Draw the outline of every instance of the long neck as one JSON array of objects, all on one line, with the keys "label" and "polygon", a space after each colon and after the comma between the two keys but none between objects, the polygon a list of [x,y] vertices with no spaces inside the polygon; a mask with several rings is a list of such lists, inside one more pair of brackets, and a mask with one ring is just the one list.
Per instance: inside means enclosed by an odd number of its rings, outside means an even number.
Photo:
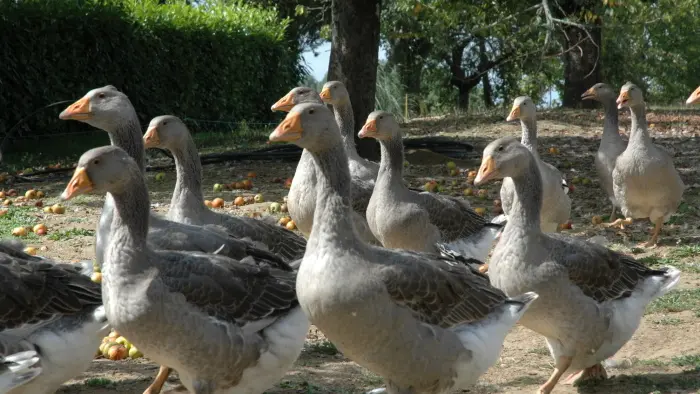
[{"label": "long neck", "polygon": [[635,145],[639,144],[643,145],[649,143],[650,139],[647,127],[645,109],[644,103],[630,106],[631,120],[631,131],[629,143]]},{"label": "long neck", "polygon": [[333,106],[334,114],[335,118],[340,130],[343,140],[343,145],[348,155],[356,156],[357,154],[354,137],[354,132],[355,126],[354,115],[351,103],[348,100],[340,104]]},{"label": "long neck", "polygon": [[521,144],[528,148],[532,153],[535,157],[539,158],[537,141],[537,126],[536,119],[526,118],[521,120],[522,135],[521,138]]},{"label": "long neck", "polygon": [[148,220],[149,216],[149,197],[147,188],[144,180],[141,174],[133,174],[130,184],[125,189],[126,191],[118,193],[111,193],[114,200],[114,210],[111,228],[110,245],[115,245],[121,250],[125,250],[145,251],[149,224]]},{"label": "long neck", "polygon": [[201,161],[192,138],[188,135],[184,144],[178,146],[170,149],[175,161],[177,178],[175,187],[171,201],[171,209],[174,207],[186,207],[193,209],[205,210],[203,193],[202,192],[202,170]]},{"label": "long neck", "polygon": [[540,231],[540,216],[543,194],[542,179],[535,161],[533,157],[528,155],[527,162],[518,175],[512,178],[516,194],[511,207],[511,212],[508,216],[508,224],[513,224],[520,228],[524,228],[530,231]]},{"label": "long neck", "polygon": [[601,144],[611,140],[620,140],[621,138],[619,134],[618,127],[619,123],[618,118],[618,111],[615,100],[614,98],[608,98],[603,101],[603,103],[605,114],[603,133],[601,140]]},{"label": "long neck", "polygon": [[142,139],[141,126],[135,111],[132,111],[124,117],[124,119],[112,129],[106,130],[109,136],[111,144],[125,150],[136,162],[142,172],[145,172],[145,156],[144,147]]},{"label": "long neck", "polygon": [[330,244],[336,247],[350,246],[356,243],[357,236],[351,219],[352,215],[350,196],[350,189],[351,181],[347,157],[340,142],[323,151],[311,152],[317,171],[317,198],[312,231],[309,238],[309,245],[314,245],[318,248],[322,244]]},{"label": "long neck", "polygon": [[405,188],[403,181],[403,166],[404,156],[402,139],[400,136],[386,140],[380,140],[381,160],[378,173],[377,182],[386,182],[392,184],[398,184]]}]

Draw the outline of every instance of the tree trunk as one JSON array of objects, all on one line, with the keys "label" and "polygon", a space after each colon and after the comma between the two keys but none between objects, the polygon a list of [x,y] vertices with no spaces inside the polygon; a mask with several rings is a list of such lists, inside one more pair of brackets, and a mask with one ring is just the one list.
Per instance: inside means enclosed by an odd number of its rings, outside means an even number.
[{"label": "tree trunk", "polygon": [[468,111],[469,107],[470,93],[474,86],[464,83],[462,83],[457,85],[458,91],[458,108],[466,112]]},{"label": "tree trunk", "polygon": [[593,41],[588,36],[585,31],[573,26],[562,26],[566,33],[562,38],[567,52],[563,53],[564,71],[564,86],[562,98],[562,106],[569,108],[596,108],[595,100],[581,100],[581,94],[593,85],[601,81],[601,74],[600,53],[602,41],[600,23],[596,28],[588,28]]},{"label": "tree trunk", "polygon": [[[356,129],[360,127],[375,107],[375,97],[379,44],[381,0],[333,0],[331,8],[332,22],[332,42],[328,75],[328,80],[338,80],[345,84],[349,94],[354,113]],[[361,156],[373,160],[378,160],[380,156],[378,145],[373,139],[360,139],[355,135],[358,152]]]},{"label": "tree trunk", "polygon": [[[492,88],[489,79],[488,72],[483,72],[481,80],[483,91],[483,98],[484,104],[486,108],[493,108]],[[486,46],[486,40],[481,36],[479,39],[480,63],[480,68],[484,68],[488,62],[488,58]]]}]

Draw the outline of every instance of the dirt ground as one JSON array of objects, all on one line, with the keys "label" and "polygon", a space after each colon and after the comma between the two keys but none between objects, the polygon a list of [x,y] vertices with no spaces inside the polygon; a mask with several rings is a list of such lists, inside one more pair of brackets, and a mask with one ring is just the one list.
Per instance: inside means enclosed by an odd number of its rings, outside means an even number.
[{"label": "dirt ground", "polygon": [[[611,379],[599,384],[580,387],[559,385],[554,393],[700,393],[700,293],[700,235],[698,174],[700,115],[683,112],[650,112],[649,120],[652,138],[675,156],[675,163],[687,187],[681,208],[664,228],[660,247],[648,252],[634,246],[648,237],[649,222],[640,221],[624,232],[592,224],[592,216],[601,214],[606,220],[611,207],[599,185],[593,170],[593,156],[599,144],[602,121],[602,111],[569,112],[555,111],[540,114],[539,150],[543,159],[560,168],[573,186],[572,229],[564,231],[579,237],[603,236],[611,247],[633,255],[651,266],[672,265],[684,271],[679,289],[652,303],[633,339],[613,358],[608,369]],[[345,358],[312,326],[304,351],[293,369],[267,394],[315,393],[360,393],[383,385],[380,378]],[[281,201],[287,191],[282,184],[272,179],[293,177],[295,164],[278,162],[233,162],[206,166],[204,186],[206,198],[221,197],[227,201],[224,210],[236,215],[257,211],[267,216],[265,209],[271,201]],[[64,260],[93,258],[94,232],[102,199],[91,197],[80,197],[65,204],[67,211],[64,215],[48,214],[36,208],[10,208],[24,213],[0,218],[0,227],[3,220],[24,221],[23,226],[44,222],[49,227],[49,235],[40,238],[32,234],[25,240],[29,245],[40,247],[42,255]],[[468,393],[533,393],[549,376],[553,365],[542,337],[521,326],[516,326],[506,339],[500,361]],[[92,393],[141,393],[155,375],[158,367],[146,359],[115,361],[96,359],[88,371],[65,384],[59,392],[63,394]],[[480,153],[487,143],[499,136],[520,134],[519,124],[505,122],[503,117],[470,119],[428,119],[412,122],[405,127],[411,135],[439,134],[458,137],[475,145],[474,157],[456,162],[463,172],[478,169]],[[406,175],[413,186],[421,186],[431,179],[442,181],[443,193],[461,195],[468,186],[465,175],[449,176],[445,164],[448,159],[424,152],[407,152],[408,165]],[[174,172],[167,172],[164,181],[155,181],[153,172],[148,174],[154,208],[160,212],[166,212],[175,178]],[[54,204],[67,181],[66,177],[13,186],[21,192],[32,187],[46,191],[45,204]],[[257,173],[252,190],[212,193],[212,184],[219,182],[229,183],[242,180],[250,170]],[[501,182],[487,185],[488,198],[468,197],[474,207],[487,207],[487,216],[493,216],[493,200],[497,198]],[[262,192],[267,202],[234,209],[231,203],[236,195],[251,195]],[[626,113],[620,117],[624,127],[629,128],[629,118]],[[174,373],[166,387],[174,387],[178,381]],[[560,152],[550,154],[549,147],[556,147]],[[5,225],[0,236],[9,236]]]}]

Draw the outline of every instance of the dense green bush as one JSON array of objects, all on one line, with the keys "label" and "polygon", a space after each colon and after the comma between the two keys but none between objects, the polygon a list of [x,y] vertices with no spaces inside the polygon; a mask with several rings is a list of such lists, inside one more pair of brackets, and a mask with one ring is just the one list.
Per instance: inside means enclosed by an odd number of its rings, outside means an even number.
[{"label": "dense green bush", "polygon": [[[112,84],[129,96],[144,123],[154,116],[168,113],[208,120],[271,120],[270,105],[298,83],[302,75],[299,56],[283,38],[288,21],[277,18],[276,11],[254,8],[241,2],[215,3],[194,7],[181,2],[159,6],[157,0],[0,0],[0,137],[23,117],[52,102],[78,98],[92,88]],[[75,122],[60,122],[56,117],[65,104],[39,112],[23,130],[23,136],[50,133],[64,133],[83,127]]]}]

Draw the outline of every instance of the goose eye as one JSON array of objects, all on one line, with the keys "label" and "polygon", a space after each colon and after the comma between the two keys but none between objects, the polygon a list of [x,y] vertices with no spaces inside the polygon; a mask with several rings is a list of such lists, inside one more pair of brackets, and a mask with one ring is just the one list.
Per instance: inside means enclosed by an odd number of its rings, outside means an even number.
[{"label": "goose eye", "polygon": [[309,115],[310,113],[310,115],[314,113],[316,111],[314,109],[310,109],[308,112]]},{"label": "goose eye", "polygon": [[105,93],[99,93],[98,96],[98,98],[105,98]]},{"label": "goose eye", "polygon": [[503,151],[504,149],[504,147],[503,146],[499,146],[497,150],[499,151]]},{"label": "goose eye", "polygon": [[165,121],[163,122],[163,126],[167,125],[168,123],[169,122]]},{"label": "goose eye", "polygon": [[378,119],[379,120],[383,119],[383,116],[379,116]]},{"label": "goose eye", "polygon": [[94,159],[93,162],[94,165],[99,165],[100,161],[99,159]]}]

